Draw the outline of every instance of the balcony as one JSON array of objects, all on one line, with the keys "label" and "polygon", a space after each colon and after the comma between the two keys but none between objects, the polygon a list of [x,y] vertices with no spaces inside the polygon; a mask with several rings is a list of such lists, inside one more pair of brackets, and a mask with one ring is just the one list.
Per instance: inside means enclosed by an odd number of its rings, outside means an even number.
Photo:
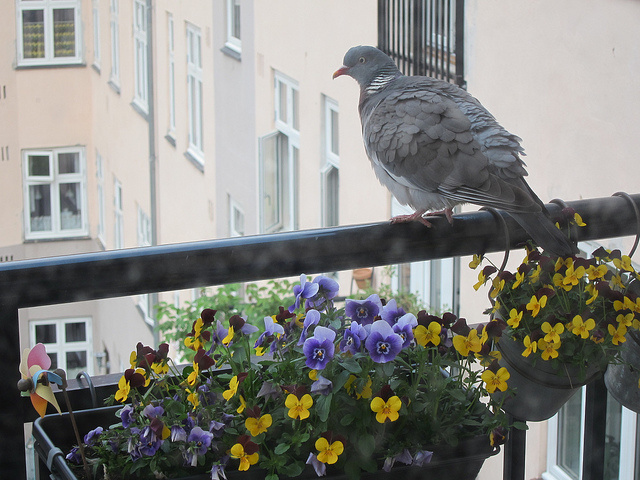
[{"label": "balcony", "polygon": [[[457,216],[451,227],[444,218],[434,220],[434,227],[428,230],[419,224],[371,224],[132,249],[5,263],[0,265],[0,403],[3,407],[0,413],[0,470],[6,478],[25,478],[23,423],[33,421],[34,415],[28,399],[22,398],[16,386],[20,359],[18,313],[20,308],[48,305],[229,283],[384,265],[500,251],[505,250],[505,231],[493,212],[481,211]],[[567,202],[580,213],[587,225],[576,234],[580,241],[637,235],[640,203],[640,194]],[[601,383],[596,382],[588,387],[583,480],[604,479],[603,465],[605,437],[603,407],[607,394]],[[526,432],[514,431],[505,447],[504,480],[523,480],[526,454]],[[91,395],[85,383],[70,382],[72,401],[79,408],[91,408]],[[503,217],[507,227],[510,248],[527,240],[526,234],[506,213]],[[119,374],[94,378],[98,398],[115,391]],[[554,203],[547,205],[554,220],[561,217],[561,205]]]}]

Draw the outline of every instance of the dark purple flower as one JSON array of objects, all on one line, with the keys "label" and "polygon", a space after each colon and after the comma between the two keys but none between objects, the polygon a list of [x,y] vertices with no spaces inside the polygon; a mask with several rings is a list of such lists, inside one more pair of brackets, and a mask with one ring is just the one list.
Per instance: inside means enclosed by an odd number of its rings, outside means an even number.
[{"label": "dark purple flower", "polygon": [[213,434],[207,431],[202,430],[200,427],[194,427],[190,433],[187,439],[189,446],[186,452],[185,460],[192,466],[197,466],[197,457],[204,455],[212,444]]},{"label": "dark purple flower", "polygon": [[394,332],[391,326],[383,320],[377,320],[372,325],[369,335],[366,340],[365,345],[372,359],[377,363],[385,363],[393,360],[402,349],[403,341],[402,337]]},{"label": "dark purple flower", "polygon": [[406,313],[402,307],[397,307],[396,299],[392,299],[385,305],[382,308],[380,316],[384,320],[392,326],[402,317],[406,314]]},{"label": "dark purple flower", "polygon": [[321,394],[325,396],[329,394],[333,391],[333,383],[329,380],[321,375],[318,375],[317,379],[311,386],[311,393]]},{"label": "dark purple flower", "polygon": [[392,327],[393,331],[402,337],[403,341],[402,348],[406,348],[410,344],[414,337],[413,332],[413,328],[417,327],[417,320],[413,314],[409,313],[398,319],[396,323]]},{"label": "dark purple flower", "polygon": [[392,457],[388,457],[384,460],[383,469],[385,472],[389,472],[395,463],[397,461],[398,461],[407,465],[412,465],[413,459],[410,453],[406,448],[401,453],[396,455]]},{"label": "dark purple flower", "polygon": [[121,420],[124,428],[128,428],[129,426],[133,421],[134,420],[133,416],[134,410],[132,406],[130,405],[125,405],[121,411],[120,414]]},{"label": "dark purple flower", "polygon": [[77,446],[72,448],[70,452],[65,457],[67,460],[77,464],[80,464],[82,461],[79,451],[79,446],[78,448]]},{"label": "dark purple flower", "polygon": [[300,284],[294,286],[293,291],[295,298],[295,303],[289,307],[289,312],[293,312],[300,307],[301,300],[311,298],[317,294],[319,289],[319,285],[317,283],[307,282],[307,277],[303,273],[300,277]]},{"label": "dark purple flower", "polygon": [[307,312],[303,324],[303,329],[300,338],[298,342],[298,346],[303,344],[306,339],[308,328],[313,325],[317,325],[321,317],[319,311],[312,309]]},{"label": "dark purple flower", "polygon": [[155,407],[151,403],[144,408],[142,413],[150,419],[153,419],[163,415],[164,413],[164,409],[160,406]]},{"label": "dark purple flower", "polygon": [[422,450],[415,453],[413,460],[413,466],[420,467],[431,462],[433,456],[433,452],[425,450]]},{"label": "dark purple flower", "polygon": [[344,331],[344,336],[340,344],[340,348],[341,352],[349,352],[352,354],[359,352],[361,347],[362,341],[367,337],[367,332],[363,326],[356,322],[351,322],[350,328]]},{"label": "dark purple flower", "polygon": [[333,299],[337,294],[339,290],[339,284],[334,280],[328,277],[322,275],[313,279],[313,283],[319,284],[319,290],[312,298],[306,299],[305,308],[314,308],[320,310],[324,310],[327,305],[328,301]]},{"label": "dark purple flower", "polygon": [[372,324],[377,315],[378,316],[382,309],[382,304],[378,295],[374,294],[363,300],[359,300],[347,299],[345,305],[345,313],[348,317],[362,325]]},{"label": "dark purple flower", "polygon": [[153,456],[162,445],[163,441],[157,437],[155,433],[151,427],[147,426],[142,431],[139,438],[140,443],[139,446],[139,451],[142,455],[149,456]]},{"label": "dark purple flower", "polygon": [[85,435],[83,440],[85,445],[89,446],[93,444],[96,438],[97,437],[103,432],[103,428],[101,427],[97,427],[97,428],[92,430]]},{"label": "dark purple flower", "polygon": [[333,357],[335,348],[333,342],[337,333],[326,327],[319,326],[315,328],[313,337],[309,338],[304,342],[303,351],[306,357],[306,366],[312,369],[320,370],[324,369],[326,365]]}]

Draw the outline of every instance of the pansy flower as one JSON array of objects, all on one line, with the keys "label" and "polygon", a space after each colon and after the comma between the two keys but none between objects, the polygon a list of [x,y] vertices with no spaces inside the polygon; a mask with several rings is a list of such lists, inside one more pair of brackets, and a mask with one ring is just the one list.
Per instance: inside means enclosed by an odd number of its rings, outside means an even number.
[{"label": "pansy flower", "polygon": [[312,309],[323,310],[327,307],[328,302],[337,296],[339,289],[339,285],[334,279],[321,275],[315,278],[314,278],[312,283],[318,284],[318,291],[314,296],[306,299],[305,308],[307,309],[314,308]]},{"label": "pansy flower", "polygon": [[402,348],[408,347],[411,343],[414,337],[413,330],[417,325],[417,321],[414,315],[409,313],[401,317],[392,327],[394,332],[399,335],[403,340]]},{"label": "pansy flower", "polygon": [[194,467],[197,466],[198,457],[205,455],[212,443],[213,438],[213,434],[204,430],[200,427],[194,427],[189,434],[186,440],[188,445],[185,455],[185,459],[187,463]]},{"label": "pansy flower", "polygon": [[309,394],[305,394],[300,397],[292,393],[288,395],[285,401],[285,405],[289,410],[287,413],[290,418],[303,420],[309,417],[310,413],[309,410],[313,404],[313,399]]},{"label": "pansy flower", "polygon": [[345,303],[345,312],[346,316],[359,323],[362,325],[372,324],[377,316],[379,315],[382,309],[382,302],[377,294],[373,294],[364,300],[359,300],[347,299]]},{"label": "pansy flower", "polygon": [[356,322],[351,322],[350,327],[344,331],[344,336],[340,343],[340,351],[344,353],[347,352],[354,355],[360,351],[362,342],[366,339],[367,335],[366,328]]},{"label": "pansy flower", "polygon": [[319,323],[321,317],[320,312],[314,309],[310,309],[306,314],[304,318],[303,327],[298,343],[298,346],[302,345],[305,341],[307,337],[307,332],[310,327]]},{"label": "pansy flower", "polygon": [[326,327],[319,326],[314,329],[314,336],[305,340],[303,347],[303,352],[306,357],[305,363],[307,367],[317,370],[322,370],[333,357],[335,348],[333,342],[335,339],[336,333],[332,330]]},{"label": "pansy flower", "polygon": [[383,320],[379,320],[372,323],[369,335],[365,342],[365,346],[374,362],[379,363],[385,363],[393,360],[402,349],[404,341],[402,337],[396,333],[388,323]]},{"label": "pansy flower", "polygon": [[238,442],[231,447],[230,452],[231,457],[239,460],[240,462],[238,469],[240,471],[247,471],[250,467],[258,462],[259,458],[259,446],[250,440],[250,436],[243,435],[238,438]]},{"label": "pansy flower", "polygon": [[395,299],[391,299],[387,304],[383,306],[380,315],[382,319],[386,321],[392,326],[401,318],[406,314],[405,310],[401,307],[398,307]]},{"label": "pansy flower", "polygon": [[294,304],[289,307],[289,312],[293,312],[299,308],[301,303],[302,299],[309,299],[313,297],[318,293],[320,286],[318,283],[308,282],[306,275],[302,274],[300,277],[300,284],[294,286],[293,291],[295,296],[295,300]]},{"label": "pansy flower", "polygon": [[393,422],[399,418],[399,413],[398,413],[402,406],[402,402],[399,397],[395,395],[392,389],[387,385],[385,385],[379,394],[373,398],[370,404],[370,408],[376,415],[376,420],[380,423],[384,423],[388,421]]},{"label": "pansy flower", "polygon": [[333,438],[332,432],[325,432],[321,437],[316,440],[315,447],[318,451],[317,457],[318,461],[328,464],[334,464],[337,462],[338,458],[344,451],[344,442],[342,438]]},{"label": "pansy flower", "polygon": [[414,334],[416,341],[420,346],[425,347],[431,342],[435,347],[439,345],[441,341],[441,337],[442,327],[437,321],[431,321],[427,326],[423,325],[419,325],[414,329]]}]

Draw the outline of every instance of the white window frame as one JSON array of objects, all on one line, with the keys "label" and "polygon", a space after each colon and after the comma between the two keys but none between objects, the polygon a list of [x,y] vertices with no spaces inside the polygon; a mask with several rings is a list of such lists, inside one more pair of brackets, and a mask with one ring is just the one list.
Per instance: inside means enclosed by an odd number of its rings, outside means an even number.
[{"label": "white window frame", "polygon": [[[19,66],[46,65],[59,65],[78,64],[82,63],[82,52],[81,9],[81,0],[16,0],[17,42],[18,53],[17,60]],[[54,28],[53,11],[60,9],[73,9],[74,19],[74,56],[56,57],[54,49]],[[43,57],[37,58],[24,58],[24,34],[23,11],[43,10],[43,25],[44,47]]]},{"label": "white window frame", "polygon": [[229,237],[239,237],[245,235],[245,216],[244,211],[238,203],[229,196]]},{"label": "white window frame", "polygon": [[144,113],[148,113],[148,55],[147,28],[148,24],[147,19],[147,9],[146,0],[133,0],[133,25],[134,47],[134,102]]},{"label": "white window frame", "polygon": [[104,162],[102,157],[99,152],[96,152],[96,174],[98,209],[98,225],[97,236],[99,241],[106,247],[105,232],[105,199],[104,176]]},{"label": "white window frame", "polygon": [[172,13],[168,13],[168,55],[169,67],[168,71],[169,77],[168,81],[169,89],[169,133],[174,134],[176,127],[176,116],[175,93],[175,27]]},{"label": "white window frame", "polygon": [[[622,406],[621,420],[619,470],[618,480],[635,480],[636,451],[639,447],[637,427],[638,423],[638,416],[632,411]],[[558,441],[559,423],[561,411],[548,420],[547,439],[547,470],[542,475],[543,480],[575,480],[563,468],[558,465]],[[585,412],[585,386],[576,394],[581,396],[581,411],[582,423],[579,449],[580,453],[580,468],[578,478],[583,478],[583,468]]]},{"label": "white window frame", "polygon": [[123,201],[123,190],[121,182],[117,179],[114,179],[114,248],[119,249],[124,248],[124,224]]},{"label": "white window frame", "polygon": [[[324,164],[321,170],[321,223],[323,227],[336,226],[339,224],[339,196],[335,198],[330,197],[331,188],[329,188],[329,184],[332,172],[337,175],[338,183],[334,188],[339,189],[339,169],[340,165],[339,156],[339,146],[337,152],[333,151],[334,140],[339,141],[339,137],[334,139],[334,134],[333,115],[339,116],[338,102],[324,96],[324,145],[323,149],[324,153]],[[335,215],[335,221],[330,220]]]},{"label": "white window frame", "polygon": [[119,0],[110,0],[110,26],[111,48],[111,62],[110,81],[114,86],[119,87],[120,83],[120,70],[119,47]]},{"label": "white window frame", "polygon": [[[24,218],[25,240],[49,239],[57,239],[89,236],[87,209],[88,211],[86,165],[84,148],[73,147],[71,148],[64,148],[41,150],[23,150],[23,176]],[[51,229],[47,231],[31,231],[31,205],[30,186],[49,185],[50,189]],[[70,183],[78,184],[80,189],[77,201],[80,211],[80,227],[72,229],[62,229],[62,214],[60,202],[60,185]],[[38,156],[49,157],[49,176],[30,176],[28,161],[31,156]],[[58,155],[72,153],[78,155],[78,172],[62,174],[58,173],[59,166]]]},{"label": "white window frame", "polygon": [[204,167],[203,136],[203,80],[202,57],[202,43],[201,32],[199,28],[191,24],[187,24],[187,79],[188,101],[189,134],[188,137],[188,154],[196,161],[199,166]]},{"label": "white window frame", "polygon": [[[152,244],[151,227],[151,220],[144,210],[138,206],[137,225],[138,246],[142,247],[151,246]],[[146,323],[152,326],[154,325],[154,321],[152,317],[153,311],[152,298],[150,294],[139,294],[137,302]]]},{"label": "white window frame", "polygon": [[[240,54],[242,49],[241,34],[241,6],[239,0],[226,0],[226,41],[225,46],[230,49]],[[236,36],[236,24],[240,32]]]},{"label": "white window frame", "polygon": [[[44,343],[48,354],[57,353],[57,362],[58,368],[61,368],[68,372],[66,360],[66,353],[77,351],[86,351],[87,366],[86,371],[89,375],[94,375],[94,359],[93,350],[92,321],[92,317],[73,317],[67,318],[32,320],[29,321],[29,335],[31,348],[36,344],[36,326],[43,325],[56,325],[56,343]],[[71,323],[80,323],[85,322],[85,328],[86,336],[85,341],[71,342],[65,342],[65,325]]]},{"label": "white window frame", "polygon": [[100,70],[101,58],[100,31],[100,0],[93,0],[92,3],[93,34],[93,65],[98,71]]}]

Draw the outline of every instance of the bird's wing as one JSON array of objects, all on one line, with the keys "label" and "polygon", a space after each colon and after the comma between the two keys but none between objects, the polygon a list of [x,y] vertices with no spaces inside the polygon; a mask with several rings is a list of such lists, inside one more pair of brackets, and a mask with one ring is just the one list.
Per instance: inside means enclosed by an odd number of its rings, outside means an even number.
[{"label": "bird's wing", "polygon": [[[506,168],[493,162],[478,138],[472,121],[455,100],[444,95],[415,86],[411,88],[398,88],[384,95],[373,96],[369,105],[364,105],[361,111],[363,124],[363,135],[366,148],[371,161],[382,167],[397,181],[407,187],[440,194],[457,202],[469,202],[514,211],[540,211],[540,206],[529,194],[518,185],[523,179],[517,173],[518,167],[524,169],[513,160],[501,159],[508,171],[510,165],[516,166],[515,172],[499,173]],[[508,181],[513,176],[516,182]]]}]

